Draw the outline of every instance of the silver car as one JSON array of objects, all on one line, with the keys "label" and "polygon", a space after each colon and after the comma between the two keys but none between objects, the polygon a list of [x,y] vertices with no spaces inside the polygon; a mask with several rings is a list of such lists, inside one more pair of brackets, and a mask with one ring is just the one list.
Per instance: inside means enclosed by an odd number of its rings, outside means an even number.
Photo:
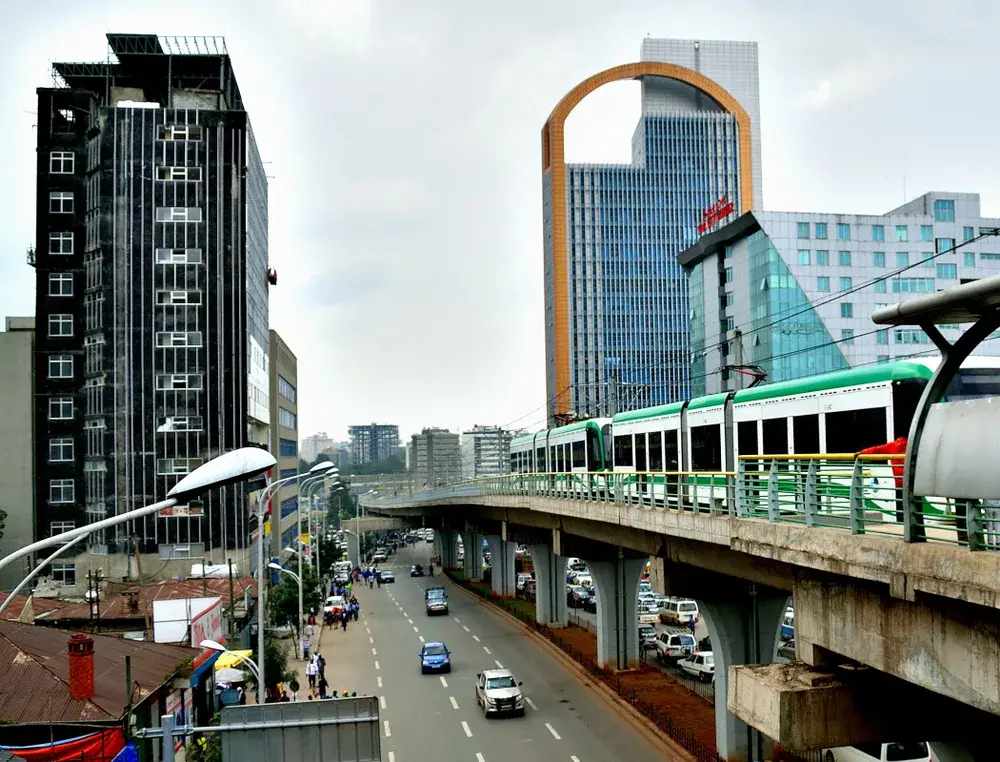
[{"label": "silver car", "polygon": [[496,714],[511,713],[523,716],[525,712],[523,694],[521,690],[521,682],[517,682],[509,669],[490,669],[478,674],[476,685],[476,702],[483,710],[486,717]]}]

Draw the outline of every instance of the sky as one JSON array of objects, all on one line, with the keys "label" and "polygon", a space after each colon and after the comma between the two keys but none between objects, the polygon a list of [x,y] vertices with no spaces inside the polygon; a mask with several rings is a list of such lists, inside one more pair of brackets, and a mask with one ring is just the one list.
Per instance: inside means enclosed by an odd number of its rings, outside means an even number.
[{"label": "sky", "polygon": [[[764,209],[879,214],[929,190],[979,192],[984,216],[999,216],[1000,106],[992,96],[1000,57],[993,32],[1000,17],[995,0],[958,0],[946,8],[938,0],[826,0],[715,0],[709,12],[703,4],[670,0],[507,0],[173,0],[167,5],[140,0],[51,0],[20,6],[0,31],[0,113],[0,170],[0,305],[6,316],[34,313],[34,274],[24,257],[34,238],[35,87],[51,85],[51,61],[97,61],[106,58],[105,32],[224,36],[270,179],[270,258],[279,280],[270,290],[270,322],[298,356],[299,436],[324,431],[342,440],[350,423],[397,423],[403,438],[429,425],[461,430],[480,423],[539,427],[545,416],[540,129],[552,108],[569,89],[594,72],[638,59],[642,37],[753,40],[759,44]],[[627,162],[639,107],[639,84],[611,83],[588,97],[567,121],[567,161]]]}]

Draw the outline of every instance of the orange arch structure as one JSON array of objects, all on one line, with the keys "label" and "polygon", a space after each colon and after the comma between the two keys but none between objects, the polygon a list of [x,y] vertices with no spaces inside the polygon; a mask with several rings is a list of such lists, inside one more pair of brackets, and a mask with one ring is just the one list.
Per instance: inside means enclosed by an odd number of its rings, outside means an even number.
[{"label": "orange arch structure", "polygon": [[567,196],[564,131],[566,119],[585,97],[602,86],[611,82],[644,77],[660,77],[683,82],[700,90],[736,119],[738,129],[740,213],[752,210],[753,196],[750,118],[745,109],[727,90],[701,73],[678,65],[660,62],[645,61],[616,66],[598,73],[581,82],[562,98],[552,111],[542,130],[542,159],[543,177],[547,172],[550,178],[553,264],[552,269],[553,323],[555,383],[551,410],[561,414],[569,411],[570,365],[569,305],[567,272],[568,266]]}]

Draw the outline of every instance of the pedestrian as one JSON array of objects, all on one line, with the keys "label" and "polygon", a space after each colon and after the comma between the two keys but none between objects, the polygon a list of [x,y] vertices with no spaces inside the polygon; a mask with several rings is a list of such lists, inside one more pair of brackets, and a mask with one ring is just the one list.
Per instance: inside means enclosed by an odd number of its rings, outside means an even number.
[{"label": "pedestrian", "polygon": [[349,618],[349,610],[345,607],[341,613],[341,629],[346,632],[348,622]]},{"label": "pedestrian", "polygon": [[325,670],[326,662],[325,658],[321,655],[317,653],[317,664],[319,677],[321,681],[325,680]]},{"label": "pedestrian", "polygon": [[307,665],[306,670],[307,678],[310,691],[316,689],[318,668],[315,660],[310,660]]},{"label": "pedestrian", "polygon": [[[856,453],[855,457],[862,455],[905,455],[908,441],[906,436],[900,436],[891,442],[881,445],[866,448]],[[895,485],[896,521],[901,524],[904,522],[904,512],[902,502],[904,463],[903,459],[892,459],[891,464]]]},{"label": "pedestrian", "polygon": [[381,575],[377,573],[376,573],[375,577],[376,583],[376,584],[380,589],[381,585]]},{"label": "pedestrian", "polygon": [[687,623],[689,629],[694,636],[696,626],[695,619],[693,616],[688,618]]},{"label": "pedestrian", "polygon": [[303,657],[304,661],[309,659],[309,654],[311,646],[311,640],[309,636],[304,637],[302,643]]},{"label": "pedestrian", "polygon": [[328,682],[324,678],[320,678],[318,686],[320,699],[324,699],[328,698]]},{"label": "pedestrian", "polygon": [[352,603],[352,607],[353,617],[354,621],[357,622],[359,618],[360,606],[356,598]]},{"label": "pedestrian", "polygon": [[368,584],[370,589],[373,589],[375,583],[374,579],[374,575],[369,574],[368,579]]}]

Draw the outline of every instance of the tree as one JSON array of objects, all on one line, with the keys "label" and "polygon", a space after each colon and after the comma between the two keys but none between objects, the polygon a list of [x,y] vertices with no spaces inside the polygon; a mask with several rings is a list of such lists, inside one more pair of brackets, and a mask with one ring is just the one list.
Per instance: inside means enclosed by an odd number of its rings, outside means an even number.
[{"label": "tree", "polygon": [[294,670],[290,670],[288,666],[288,650],[282,642],[265,632],[265,679],[267,689],[275,692],[279,683],[286,683],[295,678],[296,674]]},{"label": "tree", "polygon": [[[268,595],[268,616],[271,623],[277,626],[296,623],[298,619],[298,583],[288,574],[280,574],[278,583],[270,588]],[[312,565],[304,561],[302,569],[303,573],[303,607],[305,612],[319,609],[323,600],[320,588],[320,581]]]},{"label": "tree", "polygon": [[2,538],[4,534],[5,527],[5,523],[8,513],[4,510],[0,509],[0,538]]}]

